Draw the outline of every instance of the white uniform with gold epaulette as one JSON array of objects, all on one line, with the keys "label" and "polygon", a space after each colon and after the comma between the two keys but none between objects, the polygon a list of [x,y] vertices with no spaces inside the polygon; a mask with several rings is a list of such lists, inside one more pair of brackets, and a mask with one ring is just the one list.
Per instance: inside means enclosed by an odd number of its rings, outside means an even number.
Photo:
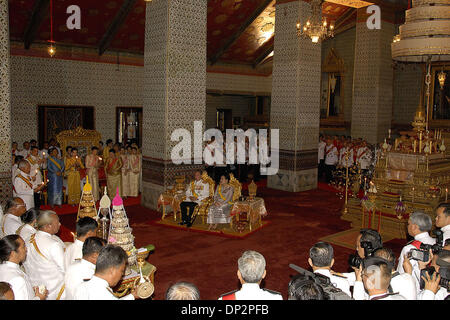
[{"label": "white uniform with gold epaulette", "polygon": [[[194,180],[194,190],[197,195],[197,200],[191,202],[197,202],[195,203],[200,204],[202,200],[203,200],[208,197],[209,197],[209,184],[200,179],[201,180]],[[191,201],[190,199],[193,195],[191,188],[191,184],[190,183],[187,187],[186,194],[186,200],[184,201]]]},{"label": "white uniform with gold epaulette", "polygon": [[74,300],[134,300],[134,296],[130,294],[126,296],[119,299],[115,296],[114,296],[113,292],[109,286],[109,283],[105,280],[98,277],[94,275],[90,280],[82,283],[75,288]]},{"label": "white uniform with gold epaulette", "polygon": [[80,241],[81,240],[76,239],[73,243],[67,246],[65,251],[64,254],[64,266],[67,271],[68,267],[76,261],[82,259],[82,250],[84,242]]},{"label": "white uniform with gold epaulette", "polygon": [[34,290],[29,277],[21,270],[19,265],[9,261],[0,264],[0,282],[6,282],[10,284],[14,293],[15,300],[39,300],[39,298],[35,296]]},{"label": "white uniform with gold epaulette", "polygon": [[[33,183],[30,176],[19,169],[17,169],[16,174],[16,176],[14,180],[14,189],[13,196],[16,197],[20,197],[24,202],[26,206],[26,210],[28,210],[32,208],[34,208],[34,196]],[[29,181],[32,185],[33,186],[29,186],[22,178],[18,177],[19,173],[21,175]]]},{"label": "white uniform with gold epaulette", "polygon": [[59,297],[60,301],[65,299],[64,282],[65,269],[64,264],[64,243],[57,236],[41,231],[37,231],[34,237],[37,248],[31,242],[27,249],[27,260],[26,271],[30,277],[33,286],[45,285],[49,293],[47,299],[48,300],[55,300]]},{"label": "white uniform with gold epaulette", "polygon": [[20,218],[14,215],[10,214],[5,214],[1,225],[2,230],[1,230],[4,235],[4,236],[16,234],[17,229],[21,227],[23,223],[22,222]]},{"label": "white uniform with gold epaulette", "polygon": [[84,259],[78,259],[66,269],[65,277],[66,295],[66,300],[73,300],[75,295],[76,288],[86,280],[90,280],[93,276],[95,272],[96,265]]}]

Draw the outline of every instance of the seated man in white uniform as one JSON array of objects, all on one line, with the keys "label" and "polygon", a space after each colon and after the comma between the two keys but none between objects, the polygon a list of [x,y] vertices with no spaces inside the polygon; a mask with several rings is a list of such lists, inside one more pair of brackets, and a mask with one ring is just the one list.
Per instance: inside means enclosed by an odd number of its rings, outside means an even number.
[{"label": "seated man in white uniform", "polygon": [[47,293],[45,289],[41,295],[38,287],[33,287],[29,278],[20,268],[20,264],[24,262],[27,254],[27,250],[23,239],[17,235],[8,235],[0,240],[0,280],[10,284],[14,293],[15,300],[42,300],[46,299]]},{"label": "seated man in white uniform", "polygon": [[75,288],[74,300],[133,300],[138,297],[136,292],[136,288],[131,291],[131,293],[119,299],[113,293],[112,288],[116,286],[123,277],[126,267],[128,256],[122,248],[114,245],[108,244],[101,250],[96,263],[95,273],[90,280],[82,283]]},{"label": "seated man in white uniform", "polygon": [[237,275],[242,285],[241,289],[222,295],[218,300],[282,300],[282,296],[280,293],[266,289],[260,288],[260,284],[266,275],[266,262],[264,256],[255,251],[248,250],[244,252],[238,261],[238,268]]},{"label": "seated man in white uniform", "polygon": [[351,297],[350,286],[348,281],[346,277],[335,274],[334,275],[329,272],[334,264],[334,252],[333,248],[329,243],[323,242],[317,242],[310,250],[308,262],[312,268],[314,273],[322,275],[330,279],[330,282],[336,287],[340,289],[350,297]]},{"label": "seated man in white uniform", "polygon": [[26,211],[34,207],[34,193],[40,192],[45,186],[45,184],[36,185],[30,175],[31,170],[31,166],[29,162],[25,160],[19,162],[18,167],[14,181],[14,188],[13,193],[15,197],[20,197],[24,201],[26,206]]},{"label": "seated man in white uniform", "polygon": [[72,264],[66,269],[65,278],[66,296],[66,300],[73,300],[75,291],[78,285],[79,285],[85,281],[90,280],[94,274],[97,260],[99,254],[101,250],[106,244],[106,240],[96,237],[88,237],[84,242],[82,248],[82,259],[76,261]]},{"label": "seated man in white uniform", "polygon": [[3,236],[9,235],[16,234],[16,232],[23,224],[20,217],[26,212],[25,203],[21,198],[16,197],[7,201],[5,209],[5,214],[1,223],[1,230]]},{"label": "seated man in white uniform", "polygon": [[88,238],[96,236],[96,232],[97,230],[98,224],[93,218],[87,217],[83,217],[78,220],[76,224],[76,231],[77,237],[75,241],[71,244],[67,246],[64,254],[64,264],[66,269],[77,260],[81,260],[83,256],[82,251],[84,241]]},{"label": "seated man in white uniform", "polygon": [[[191,218],[195,208],[198,205],[206,198],[209,197],[209,184],[203,181],[201,177],[201,171],[195,171],[194,180],[191,182],[186,191],[186,200],[180,204],[180,208],[182,216],[182,220],[180,223],[180,225],[186,224],[189,228],[191,225]],[[188,211],[188,207],[189,209],[189,214]]]},{"label": "seated man in white uniform", "polygon": [[37,227],[38,231],[30,237],[30,244],[28,247],[26,270],[34,286],[44,285],[48,291],[48,300],[64,300],[65,296],[64,275],[65,275],[64,260],[64,244],[59,237],[56,236],[59,230],[60,226],[59,218],[54,211],[41,211],[37,221]]}]

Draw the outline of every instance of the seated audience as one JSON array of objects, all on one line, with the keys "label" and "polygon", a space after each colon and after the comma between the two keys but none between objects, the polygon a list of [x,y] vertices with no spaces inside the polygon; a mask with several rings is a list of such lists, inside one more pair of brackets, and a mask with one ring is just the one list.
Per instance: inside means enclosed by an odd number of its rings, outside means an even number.
[{"label": "seated audience", "polygon": [[94,274],[97,260],[99,254],[101,250],[106,244],[106,240],[96,237],[88,237],[84,242],[82,248],[82,259],[73,263],[66,269],[65,278],[66,300],[73,300],[76,287],[85,281],[90,280]]},{"label": "seated audience", "polygon": [[56,236],[59,230],[60,226],[59,218],[54,211],[41,211],[38,217],[37,222],[38,231],[30,239],[30,244],[27,256],[26,271],[30,277],[31,281],[34,286],[44,285],[48,291],[48,300],[64,300],[65,296],[64,277],[65,270],[64,263],[64,244],[59,237]]},{"label": "seated audience", "polygon": [[40,293],[38,287],[33,287],[29,278],[20,268],[20,264],[25,261],[27,254],[27,250],[23,239],[17,235],[9,235],[0,240],[0,280],[9,283],[14,293],[15,300],[45,300],[48,293],[46,290],[43,294]]},{"label": "seated audience", "polygon": [[168,288],[168,289],[165,296],[167,301],[168,300],[200,300],[200,294],[198,289],[194,284],[186,282],[178,282]]},{"label": "seated audience", "polygon": [[314,273],[320,274],[329,278],[332,284],[336,287],[340,289],[345,293],[351,297],[350,287],[348,282],[346,278],[342,276],[335,274],[331,274],[330,271],[334,263],[334,252],[333,248],[330,244],[323,242],[318,242],[310,249],[308,263],[312,268]]},{"label": "seated audience", "polygon": [[95,272],[91,279],[77,286],[74,296],[74,300],[133,300],[138,297],[136,292],[136,288],[131,291],[131,293],[119,299],[113,293],[111,288],[115,287],[123,277],[126,267],[128,256],[124,250],[121,247],[112,245],[106,245],[99,253],[96,264]]},{"label": "seated audience", "polygon": [[266,277],[266,262],[264,256],[257,252],[248,250],[244,252],[238,261],[238,268],[237,275],[239,280],[242,285],[241,289],[222,295],[218,300],[282,300],[282,297],[280,293],[266,289],[260,288],[261,281]]},{"label": "seated audience", "polygon": [[82,250],[83,244],[86,239],[90,237],[96,236],[96,232],[97,230],[98,224],[93,218],[87,217],[83,217],[78,220],[76,224],[76,233],[77,237],[73,243],[67,246],[64,255],[64,265],[66,269],[77,260],[81,260],[83,255]]},{"label": "seated audience", "polygon": [[6,282],[0,282],[0,300],[15,300],[14,293],[12,289],[10,284]]},{"label": "seated audience", "polygon": [[5,215],[3,216],[2,227],[2,232],[4,236],[9,235],[15,234],[18,229],[22,224],[21,217],[26,211],[25,202],[20,198],[16,197],[7,201],[5,209]]},{"label": "seated audience", "polygon": [[288,288],[288,300],[325,300],[325,295],[322,287],[309,278],[299,274],[294,277],[290,282]]}]

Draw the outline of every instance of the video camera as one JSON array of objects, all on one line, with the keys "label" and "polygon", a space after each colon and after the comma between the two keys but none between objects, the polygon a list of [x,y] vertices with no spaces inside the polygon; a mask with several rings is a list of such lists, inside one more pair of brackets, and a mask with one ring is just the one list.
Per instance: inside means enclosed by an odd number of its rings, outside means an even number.
[{"label": "video camera", "polygon": [[432,245],[428,244],[421,243],[419,249],[414,249],[410,250],[407,254],[408,259],[411,259],[424,262],[428,261],[430,257],[429,252],[431,250],[433,254],[439,254],[443,248],[444,244],[443,237],[443,232],[439,229],[437,229],[432,232],[436,237],[436,243]]},{"label": "video camera", "polygon": [[298,266],[293,264],[289,264],[289,267],[304,276],[313,281],[323,289],[325,296],[325,300],[353,300],[349,295],[345,293],[340,289],[335,287],[331,282],[329,278],[323,275],[313,273]]},{"label": "video camera", "polygon": [[[438,274],[441,276],[439,283],[440,286],[447,289],[447,291],[450,291],[450,268],[448,267],[444,267],[440,266]],[[432,278],[434,273],[436,273],[436,269],[432,266],[430,266],[426,268],[421,270],[420,277],[421,275],[420,282],[420,288],[422,291],[425,287],[425,282],[422,278],[422,276],[426,278],[426,273],[427,271],[431,279]]]}]

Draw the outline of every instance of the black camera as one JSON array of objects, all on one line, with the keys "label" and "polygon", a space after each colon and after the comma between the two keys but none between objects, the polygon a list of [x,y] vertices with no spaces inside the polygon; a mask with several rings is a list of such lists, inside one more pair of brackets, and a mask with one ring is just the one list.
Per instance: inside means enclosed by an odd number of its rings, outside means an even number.
[{"label": "black camera", "polygon": [[407,254],[407,258],[410,259],[411,259],[424,262],[428,261],[430,258],[429,250],[415,249],[411,249]]},{"label": "black camera", "polygon": [[[438,272],[441,278],[440,277],[439,285],[444,288],[448,291],[450,290],[450,268],[446,267],[440,267]],[[428,271],[428,274],[432,279],[435,272],[436,274],[436,269],[432,266],[430,266],[426,268],[421,270],[420,277],[421,275],[420,282],[420,288],[422,291],[425,287],[425,282],[422,278],[422,276],[426,278],[426,274]]]},{"label": "black camera", "polygon": [[[365,258],[371,257],[374,253],[377,250],[372,247],[372,243],[368,241],[362,241],[360,244],[364,251]],[[359,257],[358,253],[354,254],[350,254],[348,262],[350,266],[358,269],[363,261],[364,259],[360,257]]]}]

